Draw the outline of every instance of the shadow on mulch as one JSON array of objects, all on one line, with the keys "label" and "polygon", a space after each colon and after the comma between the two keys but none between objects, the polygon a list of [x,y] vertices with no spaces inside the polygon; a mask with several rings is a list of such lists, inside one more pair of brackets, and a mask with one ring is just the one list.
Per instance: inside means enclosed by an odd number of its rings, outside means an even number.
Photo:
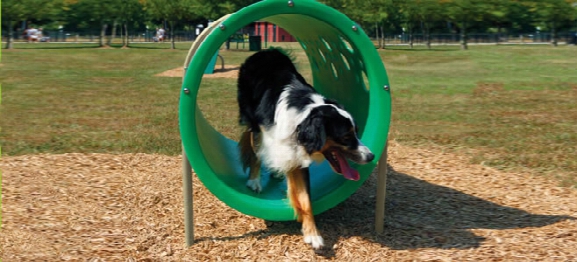
[{"label": "shadow on mulch", "polygon": [[[355,194],[334,208],[315,217],[317,224],[325,241],[326,248],[316,253],[330,259],[335,256],[333,246],[342,238],[360,237],[395,250],[406,250],[422,248],[467,249],[479,247],[485,238],[474,234],[470,229],[510,229],[547,226],[564,220],[577,218],[563,215],[546,215],[532,214],[520,209],[500,205],[450,188],[429,183],[406,174],[396,172],[390,168],[387,180],[387,201],[384,235],[374,234],[374,211],[376,187],[376,178],[373,174]],[[268,229],[250,232],[239,236],[216,238],[201,238],[196,241],[217,240],[233,240],[253,236],[262,239],[272,235],[300,235],[300,224],[296,222],[267,222]]]},{"label": "shadow on mulch", "polygon": [[229,67],[221,68],[223,67],[217,66],[219,67],[214,69],[214,73],[223,73],[233,71],[239,70],[240,68],[239,66]]}]

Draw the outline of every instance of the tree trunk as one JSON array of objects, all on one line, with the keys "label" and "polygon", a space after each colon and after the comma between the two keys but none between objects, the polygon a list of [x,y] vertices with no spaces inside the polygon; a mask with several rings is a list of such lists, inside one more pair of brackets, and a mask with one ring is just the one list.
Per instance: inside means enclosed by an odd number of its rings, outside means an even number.
[{"label": "tree trunk", "polygon": [[384,30],[384,26],[382,23],[380,28],[382,43],[379,48],[384,49],[385,49],[386,45],[385,40]]},{"label": "tree trunk", "polygon": [[103,23],[101,29],[99,40],[99,46],[101,47],[105,47],[106,45],[105,41],[106,31],[108,25],[105,23]]},{"label": "tree trunk", "polygon": [[464,21],[462,22],[461,31],[461,50],[466,50],[468,49],[467,42],[466,23],[465,21]]},{"label": "tree trunk", "polygon": [[123,47],[128,47],[129,45],[129,35],[128,30],[127,23],[125,23],[123,24],[124,30],[124,34]]},{"label": "tree trunk", "polygon": [[557,40],[557,35],[556,24],[554,20],[551,24],[552,24],[551,41],[551,45],[556,47],[558,45]]},{"label": "tree trunk", "polygon": [[375,31],[377,43],[377,47],[380,48],[381,42],[380,44],[379,31],[379,27],[378,22],[375,22]]},{"label": "tree trunk", "polygon": [[427,22],[425,22],[425,37],[426,45],[427,49],[431,49],[431,45],[430,30],[429,23]]},{"label": "tree trunk", "polygon": [[9,20],[8,23],[8,36],[6,44],[6,49],[13,49],[14,32],[13,31],[13,21]]},{"label": "tree trunk", "polygon": [[124,29],[124,23],[123,23],[121,24],[120,25],[120,35],[122,47],[125,47]]},{"label": "tree trunk", "polygon": [[113,22],[111,35],[109,36],[107,41],[107,45],[110,46],[112,45],[113,40],[116,36],[117,25],[118,25],[117,21],[116,20]]},{"label": "tree trunk", "polygon": [[410,49],[413,49],[413,29],[412,25],[410,25],[408,26],[409,34],[409,45]]},{"label": "tree trunk", "polygon": [[169,21],[170,27],[170,31],[171,45],[171,49],[176,49],[175,46],[174,28],[174,23],[172,20],[170,23]]},{"label": "tree trunk", "polygon": [[497,46],[500,42],[501,36],[501,32],[502,28],[500,22],[498,25],[497,37],[496,42]]}]

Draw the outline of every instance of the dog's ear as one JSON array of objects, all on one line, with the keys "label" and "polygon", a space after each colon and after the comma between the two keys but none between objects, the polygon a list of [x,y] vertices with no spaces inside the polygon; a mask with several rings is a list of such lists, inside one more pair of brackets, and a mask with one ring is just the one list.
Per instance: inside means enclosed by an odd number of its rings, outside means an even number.
[{"label": "dog's ear", "polygon": [[297,141],[304,147],[308,154],[321,150],[324,145],[326,141],[325,122],[324,114],[319,110],[315,108],[311,112],[297,127]]}]

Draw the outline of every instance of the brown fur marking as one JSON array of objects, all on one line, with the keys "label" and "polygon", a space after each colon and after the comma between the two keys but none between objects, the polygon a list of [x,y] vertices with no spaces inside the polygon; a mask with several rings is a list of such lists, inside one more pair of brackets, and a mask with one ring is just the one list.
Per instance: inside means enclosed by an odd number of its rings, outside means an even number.
[{"label": "brown fur marking", "polygon": [[290,171],[287,177],[288,195],[291,205],[295,211],[297,217],[297,221],[302,222],[302,232],[304,236],[317,236],[321,234],[319,234],[315,224],[314,217],[309,195],[307,191],[307,182],[303,173],[302,169],[295,169]]},{"label": "brown fur marking", "polygon": [[[249,167],[251,170],[251,177],[252,179],[253,168],[257,162],[260,162],[253,149],[253,136],[251,130],[245,130],[241,135],[238,145],[240,149],[241,162],[245,171]],[[259,166],[260,168],[260,163]]]}]

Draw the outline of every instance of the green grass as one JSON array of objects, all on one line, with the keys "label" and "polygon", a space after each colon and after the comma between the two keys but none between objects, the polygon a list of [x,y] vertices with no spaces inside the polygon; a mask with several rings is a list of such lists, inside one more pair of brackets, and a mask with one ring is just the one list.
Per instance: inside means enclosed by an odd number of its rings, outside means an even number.
[{"label": "green grass", "polygon": [[[416,146],[439,146],[447,150],[471,155],[474,162],[511,170],[527,169],[556,178],[566,185],[577,185],[577,48],[569,46],[471,46],[467,52],[451,47],[436,47],[432,50],[396,48],[380,51],[391,81],[393,93],[393,118],[391,138],[401,143]],[[16,50],[3,50],[0,77],[2,84],[1,128],[0,140],[3,155],[76,152],[139,152],[175,155],[180,153],[180,138],[178,130],[178,98],[181,79],[153,76],[164,71],[182,66],[190,43],[178,44],[176,50],[168,50],[169,44],[134,44],[131,49],[69,48],[74,46],[50,44],[17,44]],[[225,135],[235,138],[238,134],[235,79],[204,78],[199,95],[200,106],[211,123]],[[222,51],[226,64],[239,65],[251,52]],[[295,55],[300,59],[299,66],[305,76],[311,76],[302,52],[296,50]]]},{"label": "green grass", "polygon": [[3,50],[1,78],[2,84],[2,134],[1,139],[4,154],[13,155],[46,152],[60,153],[65,152],[156,152],[170,154],[175,154],[179,145],[177,116],[179,91],[181,79],[177,78],[155,77],[153,75],[182,65],[187,50],[135,49],[126,50],[116,49],[18,49],[9,51]]},{"label": "green grass", "polygon": [[436,51],[387,50],[382,54],[393,85],[393,136],[398,142],[419,146],[434,144],[472,155],[474,162],[506,169],[530,168],[537,173],[542,173],[557,177],[564,185],[576,185],[577,177],[577,53],[576,47],[513,46],[472,47],[468,52],[450,50]]}]

